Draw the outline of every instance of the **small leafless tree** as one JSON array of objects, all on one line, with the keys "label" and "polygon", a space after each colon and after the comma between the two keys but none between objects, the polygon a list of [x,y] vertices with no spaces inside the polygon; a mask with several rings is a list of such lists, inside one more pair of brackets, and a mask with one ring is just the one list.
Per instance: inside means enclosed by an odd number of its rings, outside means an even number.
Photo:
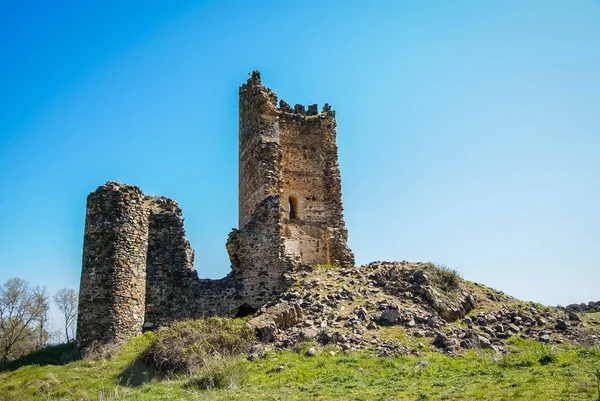
[{"label": "small leafless tree", "polygon": [[66,288],[62,288],[54,296],[54,300],[64,319],[64,329],[67,342],[73,341],[74,337],[75,325],[77,317],[78,293],[72,289]]},{"label": "small leafless tree", "polygon": [[33,300],[35,309],[37,310],[38,316],[35,322],[35,326],[34,330],[36,335],[35,344],[36,349],[41,349],[47,345],[49,338],[49,321],[48,312],[50,307],[49,302],[48,295],[44,287],[36,287],[36,288],[33,294]]},{"label": "small leafless tree", "polygon": [[16,277],[8,280],[0,286],[0,362],[5,363],[10,360],[28,353],[46,344],[48,336],[47,332],[48,318],[48,300],[45,288],[37,286],[33,287],[26,281]]}]

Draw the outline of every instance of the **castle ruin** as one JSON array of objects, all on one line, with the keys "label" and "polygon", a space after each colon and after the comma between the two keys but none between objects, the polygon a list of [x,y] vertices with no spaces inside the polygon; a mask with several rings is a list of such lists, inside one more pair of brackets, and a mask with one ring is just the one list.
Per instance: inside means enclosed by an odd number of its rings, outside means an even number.
[{"label": "castle ruin", "polygon": [[347,245],[347,231],[343,217],[341,197],[341,180],[337,155],[335,113],[327,103],[319,113],[316,103],[307,107],[296,105],[292,108],[282,99],[278,107],[276,94],[262,85],[259,72],[255,71],[239,91],[239,226],[229,234],[226,246],[231,263],[231,273],[219,280],[200,279],[193,268],[194,252],[186,238],[181,210],[176,201],[164,197],[146,196],[138,187],[108,182],[89,194],[87,201],[77,335],[80,345],[86,347],[94,343],[120,342],[139,334],[145,329],[152,329],[176,320],[210,315],[233,316],[248,315],[276,298],[291,285],[286,274],[304,265],[331,264],[347,267],[354,266],[354,257]]}]

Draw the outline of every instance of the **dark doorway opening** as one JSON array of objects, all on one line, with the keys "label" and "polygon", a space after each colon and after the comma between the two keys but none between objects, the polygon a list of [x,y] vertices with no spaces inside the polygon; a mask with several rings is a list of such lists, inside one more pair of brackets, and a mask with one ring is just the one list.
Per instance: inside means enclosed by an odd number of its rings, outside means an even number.
[{"label": "dark doorway opening", "polygon": [[254,308],[247,304],[244,304],[239,307],[237,312],[236,317],[245,317],[250,315],[254,313],[259,309],[255,308]]}]

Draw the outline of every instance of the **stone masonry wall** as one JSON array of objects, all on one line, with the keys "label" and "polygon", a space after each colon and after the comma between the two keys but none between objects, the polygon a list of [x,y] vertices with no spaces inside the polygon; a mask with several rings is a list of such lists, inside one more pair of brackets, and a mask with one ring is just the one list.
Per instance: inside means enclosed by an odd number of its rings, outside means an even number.
[{"label": "stone masonry wall", "polygon": [[77,335],[79,342],[84,346],[90,346],[93,342],[106,343],[121,342],[133,336],[141,334],[144,320],[144,311],[146,284],[146,260],[148,229],[148,211],[145,206],[143,193],[136,187],[108,182],[89,195],[87,201],[87,207],[79,303],[79,313]]},{"label": "stone masonry wall", "polygon": [[248,82],[240,87],[239,94],[239,214],[239,229],[243,228],[249,221],[256,205],[270,195],[280,193],[281,181],[280,165],[281,161],[281,148],[279,144],[279,130],[278,111],[276,106],[277,98],[273,92],[262,85],[258,72],[254,72]]},{"label": "stone masonry wall", "polygon": [[293,263],[285,254],[280,218],[280,195],[271,195],[256,206],[249,223],[240,230],[235,229],[230,233],[227,243],[227,248],[232,264],[232,270],[230,277],[242,284],[239,295],[244,304],[247,308],[255,310],[266,303],[274,299],[286,289],[285,274],[293,268]]},{"label": "stone masonry wall", "polygon": [[[293,109],[283,100],[277,108],[277,97],[274,92],[262,85],[259,72],[255,71],[239,91],[239,229],[234,229],[228,238],[227,247],[232,266],[231,276],[243,286],[240,294],[245,300],[244,306],[253,309],[275,298],[285,287],[285,274],[301,264],[332,263],[347,267],[354,265],[354,256],[347,246],[347,233],[343,219],[341,199],[341,182],[337,158],[335,114],[327,104],[319,114],[317,105],[310,105],[307,112],[300,104]],[[292,198],[296,215],[290,214]]]},{"label": "stone masonry wall", "polygon": [[108,181],[88,196],[82,272],[80,290],[77,338],[81,346],[86,348],[94,343],[118,343],[141,333],[143,329],[154,329],[178,319],[195,318],[209,315],[236,316],[246,297],[255,293],[246,289],[243,296],[244,285],[238,280],[228,277],[218,280],[199,279],[193,267],[194,252],[185,235],[182,213],[176,201],[163,197],[145,196],[138,187]]},{"label": "stone masonry wall", "polygon": [[152,327],[190,316],[189,306],[187,278],[197,279],[197,275],[193,267],[194,253],[186,237],[181,210],[176,201],[163,197],[152,196],[145,199],[149,212],[149,226],[147,260],[146,322],[145,327]]}]

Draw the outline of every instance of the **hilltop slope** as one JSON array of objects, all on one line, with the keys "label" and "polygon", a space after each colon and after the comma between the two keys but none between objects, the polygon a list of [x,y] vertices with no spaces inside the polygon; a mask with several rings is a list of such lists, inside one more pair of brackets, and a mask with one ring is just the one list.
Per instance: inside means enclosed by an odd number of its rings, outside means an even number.
[{"label": "hilltop slope", "polygon": [[266,342],[273,341],[276,347],[288,347],[300,341],[315,341],[324,345],[329,344],[338,345],[344,350],[372,349],[383,355],[412,352],[427,345],[453,354],[472,348],[488,348],[498,352],[506,352],[506,340],[516,335],[548,344],[568,343],[578,345],[590,345],[600,343],[600,326],[595,319],[530,302],[523,302],[494,289],[464,280],[453,269],[428,263],[390,262],[374,262],[364,266],[345,269],[328,266],[318,266],[293,273],[289,278],[295,284],[275,302],[263,308],[248,324],[257,330],[258,337]]},{"label": "hilltop slope", "polygon": [[[32,355],[0,370],[0,399],[4,401],[53,400],[351,400],[549,400],[595,400],[597,396],[595,372],[600,365],[600,317],[596,314],[566,312],[560,309],[521,301],[483,285],[465,281],[450,269],[426,263],[401,263],[375,262],[358,268],[344,269],[331,266],[318,266],[297,271],[288,276],[291,288],[276,301],[241,322],[221,319],[221,327],[252,327],[259,340],[247,347],[248,353],[225,357],[217,354],[210,358],[190,340],[199,337],[192,327],[207,326],[185,323],[131,339],[121,351],[79,359],[72,345],[54,347]],[[148,359],[149,351],[161,344],[159,338],[186,344],[191,348],[163,350],[166,356],[172,351],[184,359],[190,352],[201,352],[206,364],[186,371],[159,372]],[[230,329],[220,334],[217,328],[210,338],[232,338]]]}]

